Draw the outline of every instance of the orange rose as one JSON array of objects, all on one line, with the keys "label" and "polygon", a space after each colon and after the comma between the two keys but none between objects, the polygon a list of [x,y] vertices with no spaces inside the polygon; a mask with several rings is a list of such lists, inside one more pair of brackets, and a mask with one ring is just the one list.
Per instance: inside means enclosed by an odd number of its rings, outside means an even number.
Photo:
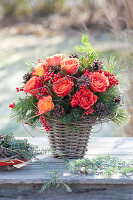
[{"label": "orange rose", "polygon": [[90,75],[91,83],[91,89],[95,92],[105,92],[107,87],[109,86],[109,82],[105,75],[101,74],[98,72],[94,72],[94,73]]},{"label": "orange rose", "polygon": [[32,75],[43,76],[45,72],[45,63],[40,63],[32,69],[34,70],[32,73]]},{"label": "orange rose", "polygon": [[66,73],[71,75],[76,73],[78,69],[80,64],[79,65],[79,60],[76,58],[68,58],[70,59],[65,59],[62,61],[61,62],[61,67],[66,70]]},{"label": "orange rose", "polygon": [[44,97],[46,96],[43,97],[38,101],[37,106],[40,114],[44,114],[48,112],[49,111],[51,111],[54,107],[54,105],[52,101],[52,97],[50,96],[48,96]]},{"label": "orange rose", "polygon": [[28,92],[32,95],[34,95],[40,91],[37,89],[37,76],[34,76],[28,81],[27,82],[24,86],[24,92],[27,93]]},{"label": "orange rose", "polygon": [[74,85],[73,81],[69,78],[65,77],[61,78],[59,78],[58,81],[53,84],[53,90],[58,96],[62,96],[62,97],[70,94],[73,86]]},{"label": "orange rose", "polygon": [[58,55],[48,57],[47,59],[46,57],[46,61],[49,65],[53,66],[56,65],[60,65],[61,61],[65,58],[65,55],[63,54],[56,54]]}]

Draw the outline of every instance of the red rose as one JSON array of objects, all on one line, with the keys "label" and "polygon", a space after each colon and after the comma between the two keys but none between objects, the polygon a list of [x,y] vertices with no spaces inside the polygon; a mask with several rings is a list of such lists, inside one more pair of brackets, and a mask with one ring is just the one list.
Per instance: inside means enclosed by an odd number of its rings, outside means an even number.
[{"label": "red rose", "polygon": [[83,88],[81,89],[77,92],[75,94],[72,99],[71,103],[72,107],[79,106],[83,108],[85,110],[90,110],[92,105],[97,102],[98,97],[91,92],[88,88]]},{"label": "red rose", "polygon": [[101,74],[98,72],[94,72],[94,73],[90,75],[91,83],[91,89],[95,92],[105,92],[107,87],[109,86],[109,82],[106,76],[102,74]]},{"label": "red rose", "polygon": [[68,59],[64,59],[62,62],[61,60],[61,67],[66,70],[66,73],[71,75],[76,73],[78,69],[80,64],[79,65],[79,60],[76,58],[72,58]]},{"label": "red rose", "polygon": [[73,86],[74,85],[73,81],[69,78],[65,77],[61,78],[59,78],[57,82],[54,82],[53,86],[52,90],[53,88],[53,92],[55,92],[58,96],[62,96],[62,97],[70,94]]}]

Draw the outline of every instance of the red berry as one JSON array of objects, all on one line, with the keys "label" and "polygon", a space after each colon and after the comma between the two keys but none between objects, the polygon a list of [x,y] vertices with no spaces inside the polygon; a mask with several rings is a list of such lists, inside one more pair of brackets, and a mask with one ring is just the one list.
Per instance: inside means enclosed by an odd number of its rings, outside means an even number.
[{"label": "red berry", "polygon": [[110,76],[110,73],[108,71],[104,71],[104,75],[108,77]]},{"label": "red berry", "polygon": [[40,99],[41,97],[40,98],[39,94],[36,95],[37,99]]},{"label": "red berry", "polygon": [[9,104],[10,109],[11,108],[14,108],[15,107],[15,103],[11,104]]},{"label": "red berry", "polygon": [[103,72],[102,70],[98,70],[98,71],[101,75]]},{"label": "red berry", "polygon": [[16,88],[16,91],[19,92],[19,88]]}]

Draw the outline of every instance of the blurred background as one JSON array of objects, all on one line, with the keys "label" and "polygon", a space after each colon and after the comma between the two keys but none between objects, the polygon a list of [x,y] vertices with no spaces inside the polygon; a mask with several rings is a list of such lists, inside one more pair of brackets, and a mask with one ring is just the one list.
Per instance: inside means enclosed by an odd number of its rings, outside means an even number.
[{"label": "blurred background", "polygon": [[[69,55],[74,51],[73,47],[80,42],[81,37],[84,32],[89,36],[89,42],[95,47],[97,51],[108,57],[112,54],[123,64],[128,67],[129,86],[128,87],[124,94],[127,108],[131,116],[131,119],[125,127],[120,128],[111,123],[104,124],[101,131],[99,132],[100,126],[94,128],[94,136],[133,136],[133,11],[132,13],[133,5],[133,0],[72,0],[0,0],[0,133],[11,132],[18,136],[29,136],[28,134],[21,124],[16,124],[16,122],[10,118],[10,109],[8,105],[13,102],[16,97],[16,89],[14,88],[21,86],[23,74],[26,72],[26,67],[25,62],[29,59],[37,59],[41,57],[45,58],[47,56],[57,53],[64,53]],[[42,134],[30,130],[31,134],[38,136],[42,136]]]}]

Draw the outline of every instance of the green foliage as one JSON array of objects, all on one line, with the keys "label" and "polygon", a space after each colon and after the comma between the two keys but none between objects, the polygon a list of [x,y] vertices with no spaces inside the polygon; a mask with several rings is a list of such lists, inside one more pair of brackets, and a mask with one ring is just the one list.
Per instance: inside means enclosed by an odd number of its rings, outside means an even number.
[{"label": "green foliage", "polygon": [[121,172],[123,175],[124,176],[130,176],[131,175],[132,177],[133,171],[133,167],[126,167],[122,169]]},{"label": "green foliage", "polygon": [[113,56],[111,56],[108,61],[106,58],[104,61],[105,65],[104,66],[104,71],[107,71],[111,73],[112,74],[117,75],[119,71],[118,62],[117,62],[115,57]]},{"label": "green foliage", "polygon": [[96,102],[102,102],[102,103],[107,105],[108,107],[109,115],[113,115],[114,117],[114,112],[115,114],[117,109],[120,105],[120,104],[115,102],[116,99],[120,96],[121,96],[119,88],[115,86],[116,87],[113,87],[109,89],[107,89],[107,91],[103,93],[99,93],[95,94],[98,96],[98,101]]},{"label": "green foliage", "polygon": [[118,173],[119,170],[117,166],[112,166],[114,167],[109,167],[109,168],[105,170],[104,175],[107,176],[111,176]]},{"label": "green foliage", "polygon": [[[56,173],[55,174],[53,170],[52,172],[53,176],[44,184],[42,186],[40,192],[42,192],[48,189],[52,186],[55,185],[53,186],[59,187],[63,186],[66,190],[68,192],[72,192],[71,188],[64,182],[58,179],[58,172]],[[51,175],[51,172],[50,173]]]},{"label": "green foliage", "polygon": [[38,124],[36,123],[39,123],[39,118],[36,114],[37,111],[38,113],[38,111],[36,106],[38,101],[36,97],[32,96],[27,96],[24,98],[20,98],[20,97],[16,100],[15,105],[15,106],[12,110],[11,117],[16,119],[17,122],[24,121],[22,122],[26,122],[34,126]]},{"label": "green foliage", "polygon": [[73,109],[72,110],[69,114],[67,114],[62,118],[60,120],[65,123],[67,124],[67,123],[75,121],[79,121],[80,120],[81,122],[81,117],[83,113],[82,109],[78,108],[78,109],[75,108]]},{"label": "green foliage", "polygon": [[128,84],[128,77],[127,68],[124,64],[124,66],[120,63],[119,63],[117,58],[115,56],[111,56],[109,59],[105,58],[103,60],[103,70],[106,71],[110,72],[110,73],[115,75],[116,79],[120,80],[119,81],[119,85],[122,85],[122,87]]},{"label": "green foliage", "polygon": [[122,109],[118,109],[116,113],[115,117],[112,118],[112,121],[116,123],[116,124],[120,126],[124,126],[130,119],[130,116],[125,108],[120,108]]},{"label": "green foliage", "polygon": [[111,176],[117,173],[119,173],[123,176],[133,175],[133,164],[129,162],[130,163],[125,162],[125,161],[113,156],[108,155],[106,156],[99,156],[95,158],[91,159],[81,159],[70,161],[72,160],[68,160],[65,164],[69,172],[73,174],[78,174],[82,173],[88,175],[96,175]]},{"label": "green foliage", "polygon": [[[52,186],[55,185],[57,187],[61,187],[61,186],[65,188],[68,192],[71,192],[72,191],[70,187],[64,182],[60,180],[60,177],[61,173],[59,171],[52,169],[46,164],[44,162],[40,161],[40,163],[44,168],[44,172],[50,177],[49,180],[44,183],[41,188],[40,192],[42,192],[48,189]],[[51,153],[55,153],[59,156],[63,156],[62,155],[59,151],[55,151],[52,149],[50,149]]]},{"label": "green foliage", "polygon": [[14,138],[13,134],[9,133],[11,134],[6,134],[5,138],[3,139],[5,140],[1,140],[0,138],[0,148],[2,149],[6,149],[6,150],[10,156],[17,156],[15,157],[20,158],[29,159],[36,155],[34,147],[30,145],[26,139],[23,140],[17,139]]},{"label": "green foliage", "polygon": [[[94,60],[98,58],[98,55],[96,51],[91,45],[88,41],[88,36],[84,34],[83,33],[81,41],[83,45],[84,46],[79,46],[78,44],[75,48],[76,51],[80,52],[85,54],[85,56],[80,59],[81,61],[81,71],[82,71],[88,67]],[[88,60],[86,63],[85,59],[88,58]]]},{"label": "green foliage", "polygon": [[98,56],[96,51],[91,45],[88,41],[88,36],[84,34],[82,36],[81,42],[82,42],[84,46],[77,46],[75,47],[76,51],[82,52],[87,54],[90,58],[91,57],[97,58],[97,56]]},{"label": "green foliage", "polygon": [[28,72],[32,73],[33,72],[33,68],[36,64],[37,66],[37,62],[33,60],[27,60],[25,63],[27,67]]}]

